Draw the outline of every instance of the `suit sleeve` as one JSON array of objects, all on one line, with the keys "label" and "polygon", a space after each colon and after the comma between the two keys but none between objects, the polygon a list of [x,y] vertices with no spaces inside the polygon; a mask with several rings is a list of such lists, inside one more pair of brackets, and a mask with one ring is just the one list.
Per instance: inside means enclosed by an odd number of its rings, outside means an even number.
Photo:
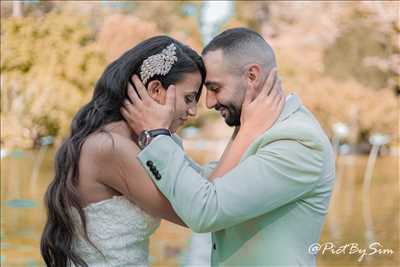
[{"label": "suit sleeve", "polygon": [[[211,161],[206,164],[202,166],[198,164],[189,157],[185,156],[187,161],[189,162],[190,166],[198,172],[199,172],[201,176],[207,179],[208,177],[216,167],[218,165],[218,161]],[[183,149],[183,144],[182,140],[178,135],[174,134],[171,137],[174,142],[182,149]]]},{"label": "suit sleeve", "polygon": [[[322,170],[322,151],[305,146],[299,142],[288,140],[276,141],[261,148],[253,155],[247,158],[225,175],[210,182],[202,177],[200,173],[193,167],[182,149],[167,136],[159,136],[152,141],[150,145],[138,154],[138,158],[157,186],[170,202],[180,218],[195,232],[212,232],[229,227],[273,210],[299,198],[313,189],[320,177]],[[153,164],[156,170],[151,171],[148,164]]]}]

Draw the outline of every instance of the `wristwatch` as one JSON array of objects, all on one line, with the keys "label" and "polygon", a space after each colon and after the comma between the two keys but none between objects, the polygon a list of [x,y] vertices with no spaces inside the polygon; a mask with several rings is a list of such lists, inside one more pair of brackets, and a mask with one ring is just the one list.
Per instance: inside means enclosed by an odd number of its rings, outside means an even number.
[{"label": "wristwatch", "polygon": [[145,130],[139,135],[138,142],[140,148],[142,149],[148,145],[156,136],[160,135],[164,135],[171,136],[171,132],[167,129],[162,128],[162,129]]}]

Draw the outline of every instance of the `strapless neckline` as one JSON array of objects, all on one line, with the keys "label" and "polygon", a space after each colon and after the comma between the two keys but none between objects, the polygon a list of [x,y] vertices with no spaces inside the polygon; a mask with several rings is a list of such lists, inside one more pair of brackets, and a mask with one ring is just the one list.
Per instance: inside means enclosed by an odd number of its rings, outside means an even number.
[{"label": "strapless neckline", "polygon": [[[92,203],[83,208],[85,214],[87,225],[87,230],[89,238],[104,255],[104,257],[81,236],[74,240],[73,249],[87,263],[89,267],[114,267],[118,266],[122,267],[135,266],[148,266],[148,254],[149,238],[160,225],[160,219],[152,216],[148,214],[121,194],[101,201]],[[80,223],[79,216],[75,216],[76,220],[76,224],[79,229]]]}]

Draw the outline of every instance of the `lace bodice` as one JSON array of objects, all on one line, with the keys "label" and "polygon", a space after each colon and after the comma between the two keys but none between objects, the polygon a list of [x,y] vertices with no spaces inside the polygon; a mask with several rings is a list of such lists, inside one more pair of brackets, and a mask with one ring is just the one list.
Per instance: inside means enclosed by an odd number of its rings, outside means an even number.
[{"label": "lace bodice", "polygon": [[152,217],[122,196],[114,196],[113,198],[89,205],[84,210],[86,217],[88,235],[90,239],[104,255],[104,257],[81,237],[73,241],[73,248],[85,261],[89,267],[109,267],[148,266],[148,254],[149,236],[156,230],[160,223],[160,219]]}]

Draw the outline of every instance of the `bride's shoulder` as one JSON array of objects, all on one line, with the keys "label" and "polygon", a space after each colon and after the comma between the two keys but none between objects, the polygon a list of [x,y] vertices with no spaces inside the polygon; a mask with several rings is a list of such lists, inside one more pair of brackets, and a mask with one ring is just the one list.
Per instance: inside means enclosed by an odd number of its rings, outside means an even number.
[{"label": "bride's shoulder", "polygon": [[108,160],[116,156],[135,156],[140,150],[134,141],[126,136],[120,134],[115,132],[109,131],[100,131],[89,135],[82,147],[81,153],[93,158]]}]

